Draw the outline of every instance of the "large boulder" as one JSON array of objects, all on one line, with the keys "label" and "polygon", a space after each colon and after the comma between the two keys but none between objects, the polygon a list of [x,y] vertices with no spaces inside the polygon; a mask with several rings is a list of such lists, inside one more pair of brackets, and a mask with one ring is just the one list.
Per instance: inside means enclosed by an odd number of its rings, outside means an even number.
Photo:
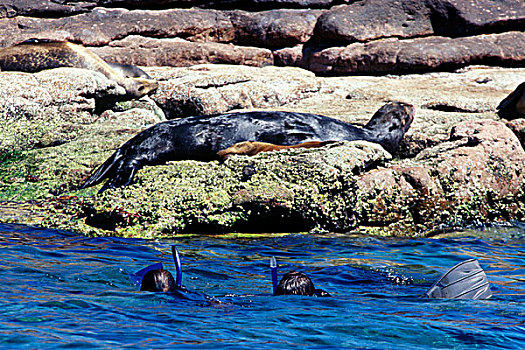
[{"label": "large boulder", "polygon": [[484,222],[505,221],[522,212],[525,207],[523,202],[524,194],[525,175],[521,170],[525,164],[525,152],[516,136],[503,123],[491,120],[464,121],[453,127],[448,141],[425,150],[416,157],[417,162],[403,162],[398,165],[370,172],[360,176],[357,186],[361,200],[356,209],[362,231],[379,232],[389,235],[401,232],[432,232],[445,222],[448,226],[463,225],[467,222],[478,224]]},{"label": "large boulder", "polygon": [[201,65],[185,69],[165,69],[161,68],[150,70],[153,76],[160,80],[160,86],[151,97],[165,112],[168,119],[180,118],[198,114],[212,114],[223,113],[238,109],[250,109],[275,108],[311,97],[320,91],[321,85],[313,79],[314,75],[310,72],[290,67],[281,69],[271,66],[261,68]]},{"label": "large boulder", "polygon": [[220,11],[199,9],[175,9],[154,11],[96,8],[91,12],[70,17],[45,19],[41,18],[21,17],[0,19],[0,47],[10,46],[26,39],[36,38],[72,41],[86,45],[98,46],[107,44],[113,40],[120,39],[130,35],[140,35],[165,38],[180,37],[193,41],[204,42],[231,42],[235,36],[234,29],[228,17]]},{"label": "large boulder", "polygon": [[307,42],[313,34],[314,27],[317,21],[318,17],[322,14],[323,10],[287,10],[281,9],[277,10],[257,12],[235,11],[228,12],[236,33],[235,44],[254,46],[267,47],[271,48],[291,46],[300,43]]},{"label": "large boulder", "polygon": [[259,66],[273,65],[273,55],[270,50],[262,48],[243,46],[236,46],[229,44],[210,42],[193,42],[178,38],[164,39],[147,38],[140,36],[129,36],[124,39],[113,41],[106,46],[89,48],[106,61],[111,63],[130,64],[142,66],[165,66],[184,67],[206,63],[221,64],[232,64],[252,66]]},{"label": "large boulder", "polygon": [[96,6],[96,3],[87,1],[70,3],[53,1],[54,0],[43,0],[39,1],[29,0],[2,0],[0,3],[0,18],[9,18],[19,16],[50,17],[57,17],[68,16],[79,13],[88,12]]},{"label": "large boulder", "polygon": [[195,7],[225,9],[242,9],[250,11],[259,11],[277,8],[327,8],[335,4],[339,4],[343,2],[347,2],[350,0],[86,0],[95,3],[100,6],[115,7],[137,8],[150,9],[184,7]]},{"label": "large boulder", "polygon": [[316,24],[313,40],[316,44],[324,47],[328,46],[370,41],[383,38],[410,38],[434,35],[455,37],[487,33],[497,33],[505,31],[522,30],[525,24],[525,7],[521,0],[507,0],[497,1],[485,0],[473,2],[469,0],[428,0],[424,1],[412,0],[368,0],[335,7],[323,13]]},{"label": "large boulder", "polygon": [[522,0],[501,0],[497,1],[487,0],[478,0],[474,2],[467,0],[429,0],[429,5],[432,10],[432,24],[436,35],[450,36],[452,37],[472,35],[484,33],[493,33],[517,30],[523,31],[525,27],[525,7]]},{"label": "large boulder", "polygon": [[328,46],[368,41],[379,38],[392,37],[404,38],[426,36],[434,33],[430,19],[431,11],[424,1],[416,0],[366,0],[336,7],[323,13],[317,22],[313,39],[316,44],[324,47]]},{"label": "large boulder", "polygon": [[446,71],[474,64],[480,64],[506,66],[521,66],[525,61],[525,32],[508,32],[506,33],[482,35],[458,38],[436,37],[429,37],[403,40],[395,38],[373,41],[366,43],[356,43],[341,47],[332,47],[321,50],[311,50],[300,46],[290,49],[284,49],[275,53],[277,63],[283,65],[295,65],[303,67],[316,73],[333,75],[363,73],[388,73],[403,74],[411,72]]}]

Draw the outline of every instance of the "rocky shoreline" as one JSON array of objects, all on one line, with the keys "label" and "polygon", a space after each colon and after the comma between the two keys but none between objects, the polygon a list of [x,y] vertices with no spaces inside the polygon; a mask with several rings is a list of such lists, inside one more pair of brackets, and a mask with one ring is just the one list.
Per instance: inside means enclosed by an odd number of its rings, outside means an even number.
[{"label": "rocky shoreline", "polygon": [[[16,222],[72,230],[92,235],[114,235],[152,238],[184,233],[327,231],[403,236],[430,235],[450,227],[525,219],[525,120],[501,120],[495,113],[496,105],[525,79],[524,9],[520,1],[504,1],[501,8],[478,12],[465,1],[397,1],[385,13],[392,21],[383,27],[376,25],[382,21],[377,1],[318,1],[267,2],[274,10],[251,12],[252,8],[217,8],[216,2],[171,1],[160,8],[147,8],[144,1],[108,1],[74,3],[42,2],[43,8],[0,3],[1,48],[29,38],[65,39],[83,43],[108,61],[139,64],[161,86],[152,96],[132,101],[122,101],[125,90],[99,73],[75,68],[60,68],[36,73],[0,72],[0,222]],[[167,119],[242,110],[274,109],[315,113],[331,116],[358,125],[364,125],[375,111],[387,101],[402,101],[416,106],[416,118],[397,155],[392,155],[373,143],[359,142],[339,143],[318,149],[299,149],[227,159],[226,163],[185,161],[140,170],[133,186],[96,195],[96,189],[75,190],[95,167],[106,159],[118,146],[148,126]],[[350,23],[344,20],[356,11],[367,23]]]},{"label": "rocky shoreline", "polygon": [[205,63],[241,64],[256,66],[275,65],[301,67],[319,74],[335,75],[348,74],[399,74],[457,69],[471,64],[516,67],[524,66],[525,58],[525,8],[521,0],[480,0],[475,3],[465,0],[436,0],[286,1],[180,1],[96,0],[79,2],[10,0],[3,0],[0,5],[0,49],[31,38],[66,40],[90,47],[104,59],[110,62],[150,66],[188,66]]}]

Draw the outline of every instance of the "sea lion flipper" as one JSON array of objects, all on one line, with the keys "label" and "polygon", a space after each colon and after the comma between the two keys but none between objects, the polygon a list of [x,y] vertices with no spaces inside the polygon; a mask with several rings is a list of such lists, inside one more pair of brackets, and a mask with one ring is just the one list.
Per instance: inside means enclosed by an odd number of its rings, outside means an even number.
[{"label": "sea lion flipper", "polygon": [[125,164],[121,163],[113,177],[110,177],[108,181],[101,188],[98,193],[101,193],[108,189],[111,189],[120,187],[124,187],[132,183],[134,176],[138,170],[139,166],[134,166],[130,164]]},{"label": "sea lion flipper", "polygon": [[330,141],[311,141],[293,145],[279,145],[270,143],[262,142],[243,141],[235,144],[226,149],[216,152],[220,159],[224,160],[233,155],[245,155],[252,156],[262,152],[266,152],[286,149],[295,148],[316,148],[321,147],[332,142]]},{"label": "sea lion flipper", "polygon": [[119,148],[101,165],[95,170],[85,182],[81,185],[79,189],[82,189],[96,185],[100,183],[105,179],[116,173],[119,167],[119,164],[123,157],[123,151]]}]

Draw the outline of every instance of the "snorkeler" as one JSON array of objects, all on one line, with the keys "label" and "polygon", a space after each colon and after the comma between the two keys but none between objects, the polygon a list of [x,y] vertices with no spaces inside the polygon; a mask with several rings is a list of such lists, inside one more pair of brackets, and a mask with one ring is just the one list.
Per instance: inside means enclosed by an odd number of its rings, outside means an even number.
[{"label": "snorkeler", "polygon": [[143,277],[140,290],[142,291],[157,292],[173,292],[177,290],[176,286],[175,281],[171,273],[168,270],[158,269],[147,271],[147,273]]},{"label": "snorkeler", "polygon": [[222,304],[222,301],[214,297],[201,293],[188,290],[182,284],[182,269],[180,257],[177,249],[174,244],[171,246],[174,263],[176,268],[176,278],[167,270],[165,270],[162,263],[155,263],[135,273],[130,275],[130,279],[136,284],[140,284],[140,291],[157,292],[169,293],[179,298],[209,304]]},{"label": "snorkeler", "polygon": [[175,292],[179,290],[183,290],[182,283],[182,268],[178,251],[174,245],[172,247],[172,253],[177,273],[176,281],[170,272],[164,269],[162,263],[157,263],[149,266],[129,276],[133,282],[140,285],[140,291],[159,292]]},{"label": "snorkeler", "polygon": [[310,296],[327,297],[331,294],[321,289],[316,289],[310,278],[305,274],[301,272],[291,271],[284,274],[280,282],[277,285],[277,263],[275,257],[271,256],[270,265],[272,277],[273,295],[277,296],[280,295],[299,295]]},{"label": "snorkeler", "polygon": [[331,295],[323,290],[315,288],[310,278],[305,274],[301,272],[292,271],[284,274],[277,287],[274,295],[301,295],[310,296],[327,297]]},{"label": "snorkeler", "polygon": [[[488,280],[484,271],[480,266],[477,260],[469,259],[457,264],[441,276],[421,297],[433,299],[468,299],[477,300],[490,298],[492,294]],[[308,276],[303,273],[293,271],[286,273],[277,285],[277,265],[275,257],[271,256],[270,265],[272,275],[273,295],[280,295],[326,296],[330,296],[330,294],[320,289],[315,289],[313,283]]]}]

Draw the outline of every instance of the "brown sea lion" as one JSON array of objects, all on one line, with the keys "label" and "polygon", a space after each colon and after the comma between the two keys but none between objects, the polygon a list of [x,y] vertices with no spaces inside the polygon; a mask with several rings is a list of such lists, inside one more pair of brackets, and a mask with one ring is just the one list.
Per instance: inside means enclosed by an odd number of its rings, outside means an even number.
[{"label": "brown sea lion", "polygon": [[[6,48],[0,50],[0,70],[5,71],[20,71],[32,73],[48,69],[63,67],[68,67],[83,68],[99,72],[119,85],[125,88],[127,97],[134,98],[139,98],[153,91],[158,87],[158,83],[153,80],[145,78],[148,75],[137,68],[135,68],[145,74],[142,75],[131,66],[113,64],[111,66],[91,51],[83,46],[63,41],[58,41],[31,39],[13,46]],[[138,73],[140,77],[135,77]]]},{"label": "brown sea lion", "polygon": [[414,106],[399,102],[393,102],[381,107],[373,116],[365,127],[359,128],[339,120],[324,116],[302,113],[271,111],[245,112],[208,116],[196,116],[159,123],[143,131],[125,143],[88,178],[81,188],[92,186],[109,179],[100,191],[110,188],[125,186],[131,183],[135,173],[145,165],[156,165],[171,161],[191,159],[205,161],[224,159],[232,154],[254,155],[262,151],[270,151],[293,147],[321,147],[328,142],[364,140],[380,144],[391,153],[395,152],[402,138],[411,125],[414,115]]},{"label": "brown sea lion", "polygon": [[508,120],[521,118],[525,118],[525,82],[523,82],[510,94],[504,99],[500,103],[497,107],[499,116]]}]

